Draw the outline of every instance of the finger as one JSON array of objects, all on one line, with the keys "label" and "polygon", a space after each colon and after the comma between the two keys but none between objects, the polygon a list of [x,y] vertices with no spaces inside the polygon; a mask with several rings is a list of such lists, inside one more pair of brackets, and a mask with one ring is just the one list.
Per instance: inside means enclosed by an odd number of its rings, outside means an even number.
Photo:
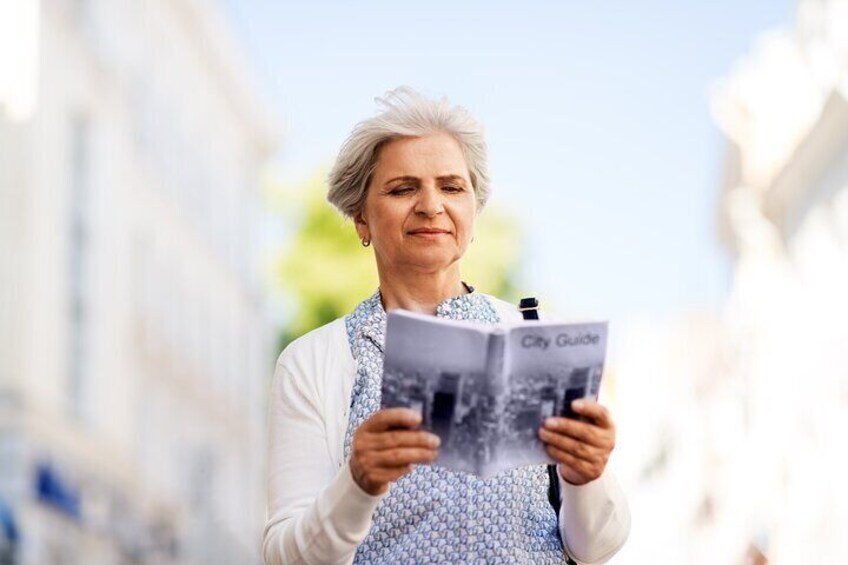
[{"label": "finger", "polygon": [[556,417],[546,418],[544,424],[544,428],[561,434],[565,434],[574,438],[598,447],[609,448],[611,442],[608,431],[598,427],[593,424],[566,418]]},{"label": "finger", "polygon": [[547,446],[546,451],[553,459],[559,463],[563,463],[579,474],[583,479],[590,480],[595,478],[599,475],[596,472],[595,465],[576,457],[569,453],[558,449],[553,446]]},{"label": "finger", "polygon": [[380,410],[372,415],[363,425],[368,432],[380,432],[395,427],[413,428],[421,423],[421,413],[408,408],[397,407],[399,408],[389,408]]},{"label": "finger", "polygon": [[369,458],[373,467],[387,468],[420,463],[429,463],[433,461],[437,458],[438,454],[437,450],[419,448],[398,448],[389,450],[373,452]]},{"label": "finger", "polygon": [[578,414],[589,418],[598,426],[604,428],[608,428],[612,427],[612,418],[607,408],[592,399],[578,399],[571,402],[571,409]]},{"label": "finger", "polygon": [[567,452],[580,459],[592,462],[603,460],[606,455],[606,450],[574,439],[572,437],[552,432],[542,427],[539,431],[539,435],[543,442],[560,450]]},{"label": "finger", "polygon": [[401,447],[418,447],[432,449],[438,448],[440,444],[440,439],[437,435],[424,431],[395,430],[397,431],[385,431],[371,434],[370,443],[373,450],[383,450]]}]

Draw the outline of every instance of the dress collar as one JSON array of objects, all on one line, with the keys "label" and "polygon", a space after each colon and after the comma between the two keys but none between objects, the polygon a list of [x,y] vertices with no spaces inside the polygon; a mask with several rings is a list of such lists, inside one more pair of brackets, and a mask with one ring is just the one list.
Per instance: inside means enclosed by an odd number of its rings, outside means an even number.
[{"label": "dress collar", "polygon": [[[346,319],[346,328],[354,353],[354,357],[357,357],[358,344],[364,339],[372,342],[383,352],[386,321],[386,312],[382,304],[379,287],[371,297],[360,303]],[[473,286],[463,282],[468,293],[446,299],[437,305],[435,313],[436,317],[465,320],[472,320],[477,319],[480,308],[493,309],[484,295],[476,292]]]}]

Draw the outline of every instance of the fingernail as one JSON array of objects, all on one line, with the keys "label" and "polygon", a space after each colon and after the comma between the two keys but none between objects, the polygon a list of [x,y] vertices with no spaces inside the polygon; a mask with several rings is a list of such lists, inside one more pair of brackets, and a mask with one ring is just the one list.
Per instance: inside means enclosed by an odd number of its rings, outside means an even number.
[{"label": "fingernail", "polygon": [[439,437],[434,435],[433,434],[430,438],[429,443],[431,447],[435,448],[440,446],[441,441]]},{"label": "fingernail", "polygon": [[550,427],[554,427],[556,423],[556,421],[554,418],[550,417],[545,419],[545,426]]},{"label": "fingernail", "polygon": [[421,413],[419,412],[413,412],[412,417],[413,424],[414,423],[420,423],[422,419]]},{"label": "fingernail", "polygon": [[585,402],[584,400],[578,399],[579,400],[574,400],[572,403],[572,407],[575,409],[580,409],[584,407],[585,406]]}]

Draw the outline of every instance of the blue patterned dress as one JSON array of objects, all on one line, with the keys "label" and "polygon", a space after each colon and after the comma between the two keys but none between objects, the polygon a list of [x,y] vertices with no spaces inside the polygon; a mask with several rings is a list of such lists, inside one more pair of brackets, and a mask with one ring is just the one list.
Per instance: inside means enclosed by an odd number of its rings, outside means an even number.
[{"label": "blue patterned dress", "polygon": [[[566,559],[558,533],[557,519],[547,499],[548,477],[545,465],[529,466],[505,472],[486,480],[435,465],[417,465],[413,471],[393,484],[388,494],[377,507],[370,532],[358,548],[355,559],[358,563],[565,563]],[[384,337],[386,317],[379,290],[372,297],[359,304],[345,320],[350,346],[358,368],[351,394],[350,418],[344,444],[344,458],[349,458],[352,435],[359,425],[380,408]],[[436,315],[445,318],[473,320],[494,325],[501,320],[489,299],[471,289],[471,293],[446,300],[437,307]]]}]

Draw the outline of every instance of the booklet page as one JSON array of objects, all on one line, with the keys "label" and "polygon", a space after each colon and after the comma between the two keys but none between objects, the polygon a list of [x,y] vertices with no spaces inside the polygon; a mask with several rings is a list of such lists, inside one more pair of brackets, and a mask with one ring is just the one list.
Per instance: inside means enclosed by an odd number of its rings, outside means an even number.
[{"label": "booklet page", "polygon": [[538,438],[538,431],[546,418],[551,416],[574,417],[569,406],[573,400],[586,397],[597,399],[604,364],[607,338],[607,322],[582,324],[555,324],[539,323],[514,327],[506,335],[506,351],[505,384],[499,399],[498,429],[493,458],[482,470],[482,476],[490,476],[507,469],[530,464],[554,463],[545,451],[543,442]]},{"label": "booklet page", "polygon": [[490,407],[493,397],[489,389],[491,380],[486,372],[488,364],[490,327],[464,322],[450,321],[398,311],[388,312],[381,407],[408,407],[422,413],[422,427],[438,435],[442,441],[436,463],[459,471],[480,474],[480,462],[489,443],[485,433],[484,414],[492,414]]}]

